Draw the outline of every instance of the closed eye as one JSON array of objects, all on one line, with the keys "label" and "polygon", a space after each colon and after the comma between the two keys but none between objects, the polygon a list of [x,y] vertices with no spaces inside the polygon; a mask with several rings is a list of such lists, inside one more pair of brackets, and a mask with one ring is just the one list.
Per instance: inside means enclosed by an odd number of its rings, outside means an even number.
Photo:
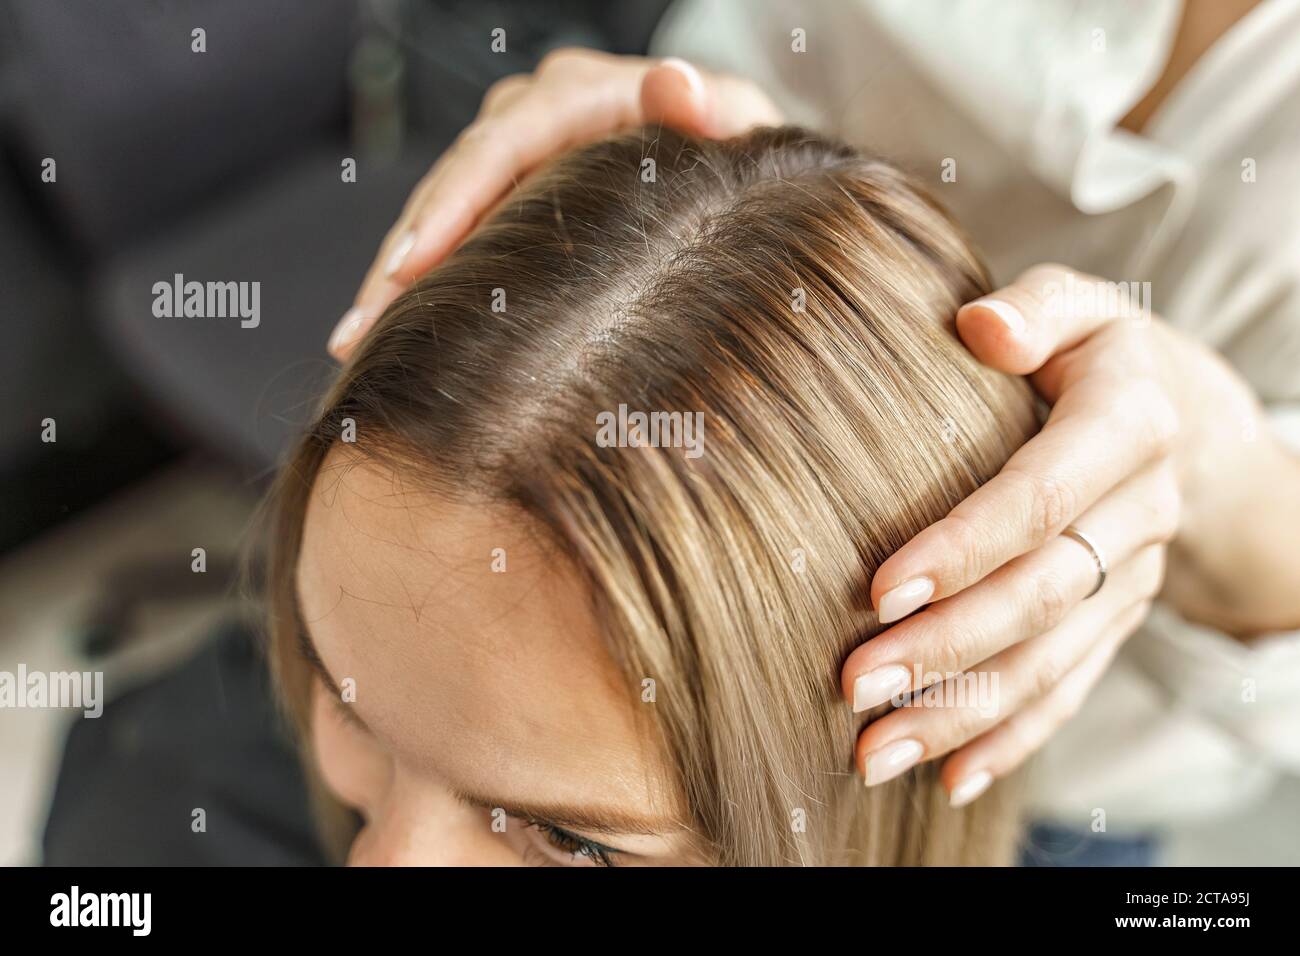
[{"label": "closed eye", "polygon": [[368,726],[357,713],[354,707],[343,700],[341,696],[333,693],[328,693],[328,688],[326,688],[328,696],[332,704],[332,708],[346,724],[364,733],[370,733]]},{"label": "closed eye", "polygon": [[612,867],[617,865],[612,858],[621,854],[623,851],[593,841],[544,821],[523,819],[522,824],[538,831],[553,848],[576,857],[586,858],[597,866]]}]

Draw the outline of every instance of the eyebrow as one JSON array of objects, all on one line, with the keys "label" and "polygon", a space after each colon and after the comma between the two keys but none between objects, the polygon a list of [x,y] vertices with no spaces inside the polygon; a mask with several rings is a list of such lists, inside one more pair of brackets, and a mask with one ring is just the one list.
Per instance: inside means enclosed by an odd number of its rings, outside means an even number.
[{"label": "eyebrow", "polygon": [[[540,823],[609,835],[631,835],[664,836],[686,828],[674,820],[663,818],[650,818],[611,808],[594,808],[552,803],[525,803],[505,801],[452,785],[452,793],[462,802],[490,812],[499,809],[508,816],[534,823]],[[318,675],[345,714],[368,732],[373,733],[353,707],[343,708],[341,689],[324,664],[301,612],[301,604],[295,589],[293,607],[299,648],[304,658]]]},{"label": "eyebrow", "polygon": [[632,835],[665,836],[685,828],[670,819],[649,818],[610,808],[596,809],[570,805],[547,803],[527,804],[515,803],[473,793],[453,786],[453,792],[461,801],[490,812],[499,809],[509,816],[527,821],[551,824],[563,828],[570,828],[609,835]]}]

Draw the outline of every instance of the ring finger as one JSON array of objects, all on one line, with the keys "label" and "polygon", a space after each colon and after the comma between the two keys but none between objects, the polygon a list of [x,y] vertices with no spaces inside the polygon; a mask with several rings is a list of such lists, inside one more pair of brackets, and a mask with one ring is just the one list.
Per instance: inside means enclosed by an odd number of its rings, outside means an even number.
[{"label": "ring finger", "polygon": [[1125,609],[1108,624],[1100,639],[1062,680],[1045,694],[957,751],[945,762],[940,779],[952,796],[953,806],[961,806],[978,797],[994,780],[1006,775],[1036,751],[1076,714],[1115,656],[1123,642],[1139,627],[1149,611],[1149,602],[1144,601]]},{"label": "ring finger", "polygon": [[870,786],[890,778],[920,761],[937,758],[983,734],[1031,702],[1045,696],[1084,658],[1106,629],[1109,622],[1126,609],[1147,600],[1158,590],[1163,571],[1163,547],[1149,546],[1119,567],[1095,600],[1080,605],[1052,630],[1006,649],[981,664],[978,670],[950,675],[864,729],[856,745],[857,762]]},{"label": "ring finger", "polygon": [[[925,608],[858,647],[848,656],[842,671],[843,691],[857,712],[867,711],[902,693],[925,687],[930,675],[966,671],[1008,647],[1049,631],[1098,586],[1098,569],[1086,544],[1061,535],[1034,551],[1012,561],[970,588]],[[1082,515],[1076,525],[1095,542],[1102,557],[1113,566],[1125,562],[1145,546],[1171,538],[1178,523],[1178,502],[1172,465],[1166,461],[1137,473]]]}]

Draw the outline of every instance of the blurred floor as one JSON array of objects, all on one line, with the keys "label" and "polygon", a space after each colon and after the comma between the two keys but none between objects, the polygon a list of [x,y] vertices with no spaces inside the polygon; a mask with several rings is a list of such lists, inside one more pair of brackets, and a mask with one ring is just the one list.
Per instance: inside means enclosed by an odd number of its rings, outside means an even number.
[{"label": "blurred floor", "polygon": [[[238,607],[235,593],[150,607],[139,623],[130,646],[92,665],[79,647],[80,627],[106,573],[131,559],[169,553],[188,566],[192,547],[205,547],[210,557],[232,551],[242,543],[257,502],[256,492],[219,470],[194,461],[169,469],[0,560],[0,670],[14,671],[20,661],[31,671],[103,669],[105,696],[110,698],[181,658],[209,633],[219,618]],[[66,728],[80,711],[0,709],[0,865],[39,863],[39,846]],[[1280,785],[1267,802],[1231,817],[1178,832],[1166,848],[1162,861],[1172,865],[1300,865],[1300,845],[1293,839],[1300,802],[1300,779]]]}]

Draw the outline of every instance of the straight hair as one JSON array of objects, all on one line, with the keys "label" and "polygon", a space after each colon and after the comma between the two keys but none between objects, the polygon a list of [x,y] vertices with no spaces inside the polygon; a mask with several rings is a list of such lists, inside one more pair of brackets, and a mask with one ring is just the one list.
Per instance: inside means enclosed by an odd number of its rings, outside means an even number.
[{"label": "straight hair", "polygon": [[[359,453],[391,462],[407,480],[450,499],[517,509],[582,572],[611,655],[636,701],[653,685],[655,700],[640,707],[646,738],[665,751],[709,860],[722,865],[901,865],[1006,863],[1016,835],[1015,785],[1000,781],[974,805],[951,810],[931,762],[870,789],[852,767],[853,742],[871,715],[854,715],[840,692],[839,670],[848,652],[882,630],[867,595],[873,572],[888,556],[990,479],[1039,425],[1028,384],[980,366],[956,340],[953,317],[960,304],[989,291],[988,274],[954,223],[922,189],[894,166],[803,130],[781,127],[715,143],[652,128],[602,141],[557,159],[508,197],[457,251],[394,302],[360,345],[281,472],[271,498],[270,625],[275,672],[300,731],[308,729],[310,675],[298,649],[294,576],[308,496],[326,455],[351,423]],[[619,409],[687,416],[699,424],[699,455],[626,427],[613,443],[601,429]]]}]

